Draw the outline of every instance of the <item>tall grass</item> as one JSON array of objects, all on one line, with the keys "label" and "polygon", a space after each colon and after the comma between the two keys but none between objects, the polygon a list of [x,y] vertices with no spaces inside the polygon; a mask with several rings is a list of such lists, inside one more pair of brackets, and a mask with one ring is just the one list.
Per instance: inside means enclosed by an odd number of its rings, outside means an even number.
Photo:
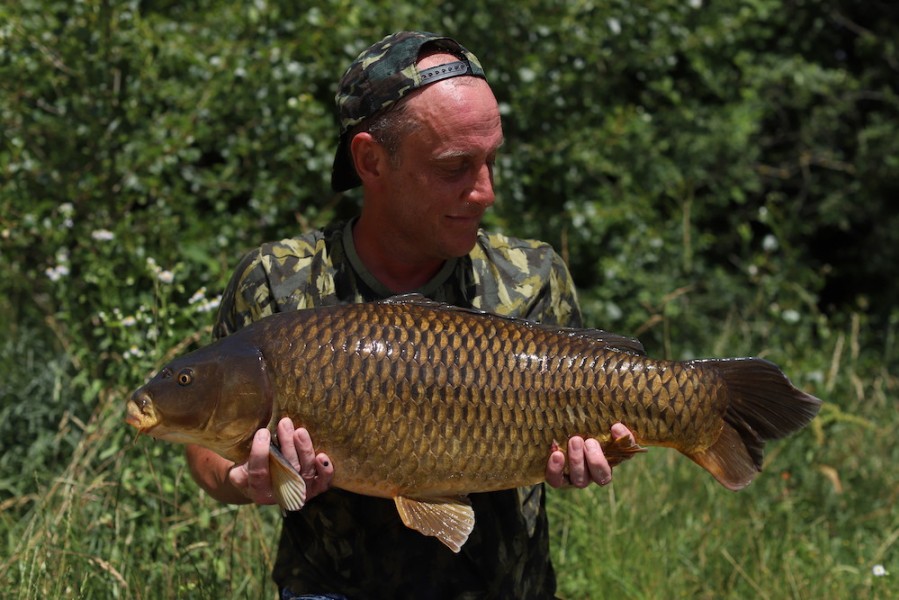
[{"label": "tall grass", "polygon": [[[899,483],[896,397],[899,381],[878,359],[863,366],[858,327],[852,326],[847,334],[836,335],[827,354],[817,347],[783,366],[795,376],[825,368],[829,375],[818,385],[800,384],[827,401],[813,426],[785,440],[768,444],[764,471],[754,483],[736,495],[724,489],[692,462],[671,450],[656,449],[618,468],[614,484],[608,490],[554,491],[549,494],[550,515],[554,523],[553,552],[560,579],[560,595],[571,598],[899,598]],[[891,574],[884,576],[874,574],[878,564]]]},{"label": "tall grass", "polygon": [[[551,491],[548,501],[552,525],[552,550],[563,598],[894,598],[899,568],[899,491],[896,403],[897,381],[875,352],[863,349],[857,327],[832,337],[827,347],[812,348],[783,366],[800,384],[828,401],[814,426],[789,439],[769,445],[765,472],[748,489],[736,494],[727,491],[693,463],[673,451],[654,449],[617,469],[614,485],[606,489]],[[48,440],[75,440],[55,464],[41,465],[43,472],[18,474],[33,493],[10,495],[0,505],[0,527],[4,533],[0,580],[6,598],[259,598],[276,596],[269,578],[279,525],[276,509],[223,506],[208,499],[189,478],[180,447],[141,438],[135,442],[122,421],[125,390],[80,386],[64,377],[58,368],[28,391],[32,394],[56,393],[63,405],[79,401],[64,397],[67,385],[94,401],[85,416],[68,410],[46,434]],[[21,358],[20,348],[6,345],[5,359]],[[890,575],[875,577],[871,568],[881,564]],[[822,371],[824,378],[802,375]]]}]

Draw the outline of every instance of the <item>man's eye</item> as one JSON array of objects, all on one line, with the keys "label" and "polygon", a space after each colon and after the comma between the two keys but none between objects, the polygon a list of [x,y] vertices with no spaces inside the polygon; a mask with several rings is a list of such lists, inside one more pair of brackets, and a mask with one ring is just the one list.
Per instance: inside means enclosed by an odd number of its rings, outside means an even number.
[{"label": "man's eye", "polygon": [[451,180],[458,179],[467,175],[471,170],[471,165],[467,162],[456,162],[440,166],[440,172],[443,177]]},{"label": "man's eye", "polygon": [[442,172],[452,175],[456,175],[464,173],[468,169],[468,165],[465,163],[450,163],[442,166]]}]

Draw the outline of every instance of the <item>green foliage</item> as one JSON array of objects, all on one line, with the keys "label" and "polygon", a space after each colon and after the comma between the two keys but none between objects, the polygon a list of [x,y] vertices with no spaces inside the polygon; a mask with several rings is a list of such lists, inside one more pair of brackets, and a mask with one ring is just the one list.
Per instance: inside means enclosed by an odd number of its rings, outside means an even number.
[{"label": "green foliage", "polygon": [[797,383],[829,401],[813,429],[772,448],[769,472],[744,494],[727,496],[686,461],[659,451],[620,470],[615,491],[552,495],[561,591],[573,598],[618,591],[629,597],[886,596],[888,579],[870,575],[873,563],[897,573],[896,407],[899,284],[893,274],[899,255],[899,112],[897,12],[890,4],[832,0],[748,0],[737,4],[652,0],[399,3],[349,0],[222,2],[20,0],[0,6],[0,433],[0,526],[5,542],[0,580],[20,597],[259,597],[272,592],[268,578],[277,526],[276,511],[218,506],[196,490],[177,448],[133,439],[121,422],[123,398],[165,359],[205,341],[218,296],[240,254],[262,241],[287,236],[357,210],[359,194],[334,195],[327,186],[337,129],[331,101],[342,69],[366,45],[401,27],[454,34],[483,60],[503,112],[506,141],[497,174],[498,204],[487,225],[554,243],[571,265],[589,324],[641,337],[652,355],[678,358],[759,353],[781,364]]}]

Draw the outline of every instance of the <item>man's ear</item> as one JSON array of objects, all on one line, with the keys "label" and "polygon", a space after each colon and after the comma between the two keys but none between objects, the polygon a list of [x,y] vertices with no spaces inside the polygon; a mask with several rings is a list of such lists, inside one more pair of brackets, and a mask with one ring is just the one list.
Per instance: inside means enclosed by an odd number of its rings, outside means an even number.
[{"label": "man's ear", "polygon": [[350,151],[356,171],[363,184],[374,184],[384,174],[387,158],[386,149],[374,139],[369,132],[360,132],[354,136],[350,143]]}]

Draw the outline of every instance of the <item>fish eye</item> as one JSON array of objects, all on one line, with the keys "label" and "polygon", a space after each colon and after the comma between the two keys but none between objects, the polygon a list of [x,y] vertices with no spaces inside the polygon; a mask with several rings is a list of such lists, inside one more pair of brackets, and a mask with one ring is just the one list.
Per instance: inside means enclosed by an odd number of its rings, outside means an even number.
[{"label": "fish eye", "polygon": [[186,386],[191,384],[193,376],[192,369],[184,369],[178,373],[177,380],[178,384],[182,386]]}]

